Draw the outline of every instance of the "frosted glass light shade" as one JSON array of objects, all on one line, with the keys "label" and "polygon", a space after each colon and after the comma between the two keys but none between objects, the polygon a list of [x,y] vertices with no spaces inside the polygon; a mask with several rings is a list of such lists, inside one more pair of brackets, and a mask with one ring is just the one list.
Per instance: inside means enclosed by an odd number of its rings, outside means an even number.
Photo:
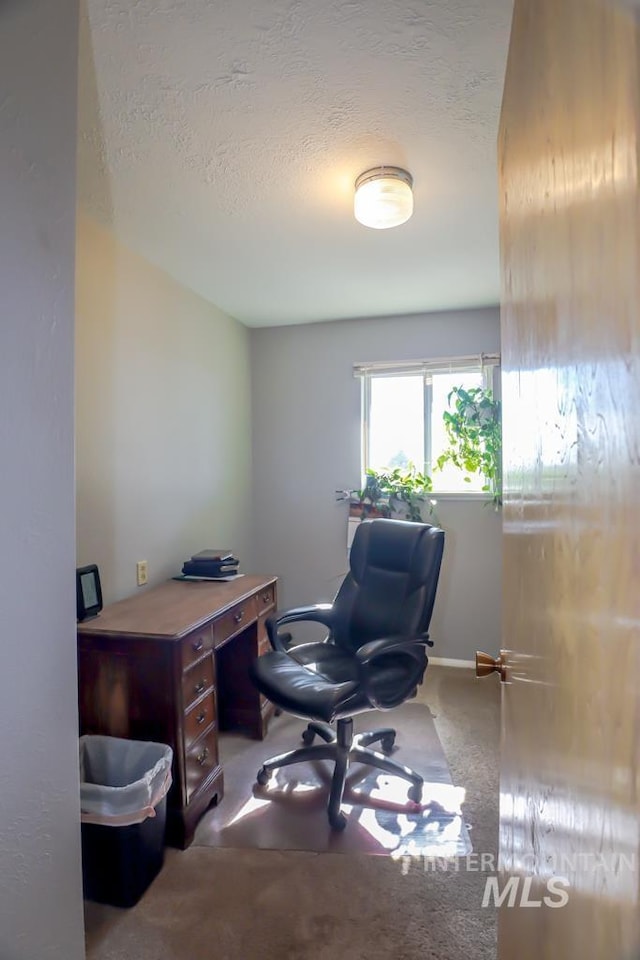
[{"label": "frosted glass light shade", "polygon": [[354,213],[356,219],[364,225],[376,229],[384,229],[399,225],[407,221],[413,213],[412,177],[407,171],[396,167],[378,167],[361,174],[355,182]]}]

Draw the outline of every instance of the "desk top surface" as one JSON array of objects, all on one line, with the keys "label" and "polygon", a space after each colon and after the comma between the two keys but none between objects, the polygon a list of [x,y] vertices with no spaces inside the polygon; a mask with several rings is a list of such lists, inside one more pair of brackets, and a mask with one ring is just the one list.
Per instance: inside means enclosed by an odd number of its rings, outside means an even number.
[{"label": "desk top surface", "polygon": [[78,624],[78,635],[98,636],[102,634],[115,634],[137,636],[151,636],[173,640],[182,636],[261,590],[275,583],[278,578],[258,575],[244,575],[236,580],[223,582],[181,581],[171,580],[105,607],[98,617]]}]

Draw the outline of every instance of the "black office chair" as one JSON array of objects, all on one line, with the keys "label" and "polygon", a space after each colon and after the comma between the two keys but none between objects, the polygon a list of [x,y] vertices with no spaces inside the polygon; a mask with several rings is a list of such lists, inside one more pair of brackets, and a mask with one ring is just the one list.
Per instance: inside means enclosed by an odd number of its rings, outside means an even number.
[{"label": "black office chair", "polygon": [[[418,773],[366,747],[380,740],[383,752],[392,751],[396,733],[391,727],[353,736],[353,716],[373,708],[388,710],[415,696],[428,663],[425,647],[432,645],[427,633],[433,608],[444,546],[444,532],[435,526],[405,521],[378,519],[359,523],[350,551],[350,569],[332,603],[298,608],[269,616],[266,626],[273,650],[254,661],[250,670],[254,684],[276,707],[311,721],[302,737],[305,746],[265,761],[256,778],[265,785],[274,769],[307,760],[329,759],[335,761],[328,811],[330,826],[339,831],[347,825],[340,808],[350,761],[365,763],[410,781],[409,799],[420,801],[423,779]],[[279,630],[295,621],[313,621],[325,625],[330,632],[324,641],[289,645],[290,635]],[[316,734],[325,742],[312,747]],[[336,733],[328,724],[337,720]]]}]

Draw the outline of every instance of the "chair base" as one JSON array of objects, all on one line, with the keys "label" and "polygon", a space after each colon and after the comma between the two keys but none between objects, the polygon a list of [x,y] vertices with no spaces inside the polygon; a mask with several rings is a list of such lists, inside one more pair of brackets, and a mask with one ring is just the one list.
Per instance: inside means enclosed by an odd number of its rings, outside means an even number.
[{"label": "chair base", "polygon": [[[353,718],[338,720],[336,732],[327,724],[312,720],[302,735],[304,746],[267,760],[258,772],[257,781],[262,785],[266,784],[273,770],[302,761],[332,760],[335,764],[328,807],[328,817],[331,828],[338,831],[343,830],[347,821],[340,809],[348,770],[352,761],[364,763],[409,781],[411,786],[408,792],[409,799],[419,803],[424,779],[411,769],[378,752],[366,748],[371,744],[380,741],[383,750],[389,752],[393,747],[395,739],[395,730],[389,728],[353,735]],[[324,743],[311,746],[317,735]]]}]

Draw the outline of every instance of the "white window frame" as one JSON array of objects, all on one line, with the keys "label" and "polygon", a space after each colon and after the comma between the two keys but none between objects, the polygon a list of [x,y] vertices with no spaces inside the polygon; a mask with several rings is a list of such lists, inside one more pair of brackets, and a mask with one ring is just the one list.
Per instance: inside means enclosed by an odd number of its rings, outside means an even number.
[{"label": "white window frame", "polygon": [[[431,439],[432,389],[433,375],[447,373],[481,372],[483,381],[483,387],[492,391],[495,397],[494,371],[500,364],[500,354],[480,354],[480,355],[397,362],[362,362],[354,363],[354,376],[361,379],[361,457],[363,484],[369,464],[371,382],[374,377],[396,377],[406,375],[421,375],[423,379],[424,403],[424,445],[425,461],[423,465],[416,464],[417,468],[433,478]],[[486,499],[486,491],[434,491],[434,495],[443,499]]]}]

